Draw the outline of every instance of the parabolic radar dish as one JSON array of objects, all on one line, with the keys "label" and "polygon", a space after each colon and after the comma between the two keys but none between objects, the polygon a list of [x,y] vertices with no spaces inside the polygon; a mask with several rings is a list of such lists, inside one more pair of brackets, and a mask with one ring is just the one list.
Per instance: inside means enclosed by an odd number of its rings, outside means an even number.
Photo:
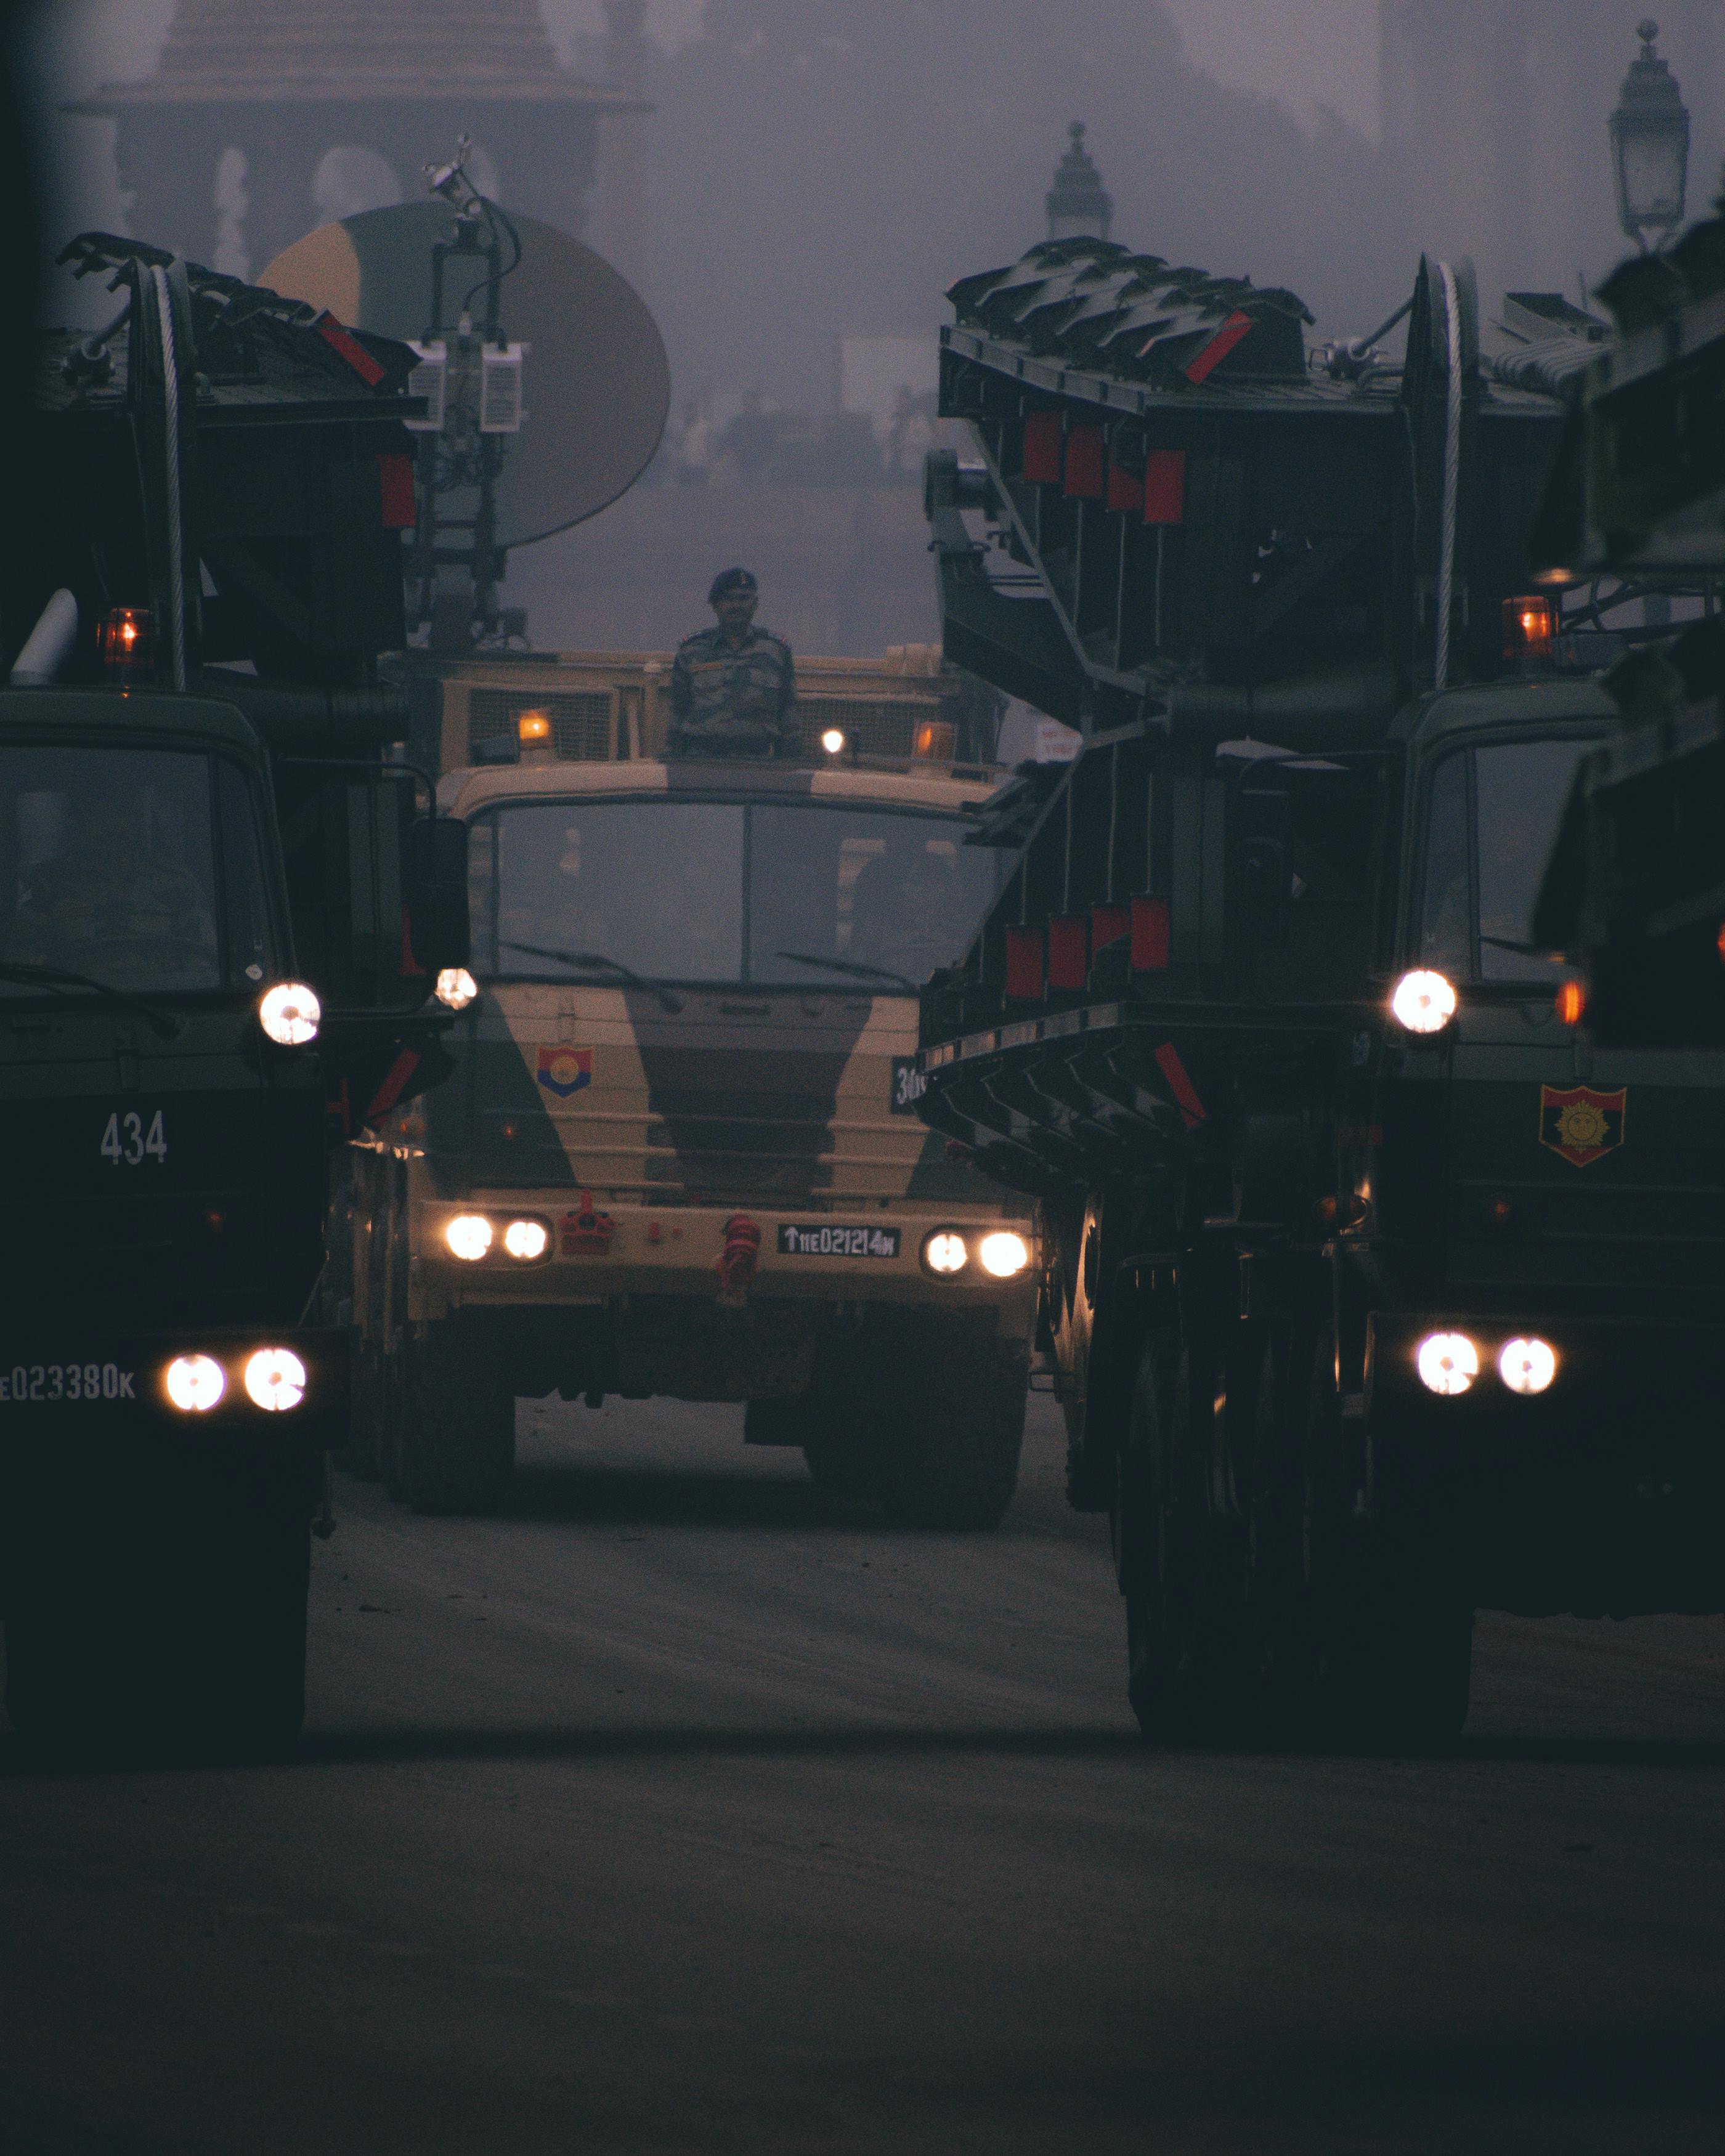
[{"label": "parabolic radar dish", "polygon": [[[521,244],[521,263],[501,285],[501,317],[509,338],[528,345],[522,382],[526,420],[504,463],[498,489],[496,543],[508,549],[543,538],[588,518],[622,495],[650,461],[661,438],[669,406],[670,377],[665,346],[651,313],[628,282],[598,254],[550,225],[510,213]],[[256,281],[281,295],[325,308],[346,324],[400,339],[420,339],[430,325],[433,245],[451,234],[454,216],[443,203],[427,201],[367,211],[316,230],[280,254]],[[459,311],[464,263],[450,262],[445,311]],[[482,318],[483,290],[475,315]]]}]

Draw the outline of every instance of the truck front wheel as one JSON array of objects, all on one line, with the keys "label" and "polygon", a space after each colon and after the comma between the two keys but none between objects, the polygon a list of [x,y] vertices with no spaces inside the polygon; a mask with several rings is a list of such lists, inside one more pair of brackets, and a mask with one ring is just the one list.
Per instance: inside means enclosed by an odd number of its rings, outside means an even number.
[{"label": "truck front wheel", "polygon": [[1191,1411],[1189,1359],[1177,1328],[1154,1330],[1142,1353],[1124,1442],[1117,1458],[1117,1493],[1110,1514],[1114,1558],[1127,1620],[1128,1699],[1145,1737],[1155,1742],[1183,1742],[1202,1734],[1210,1721],[1204,1633],[1204,1530],[1190,1486],[1193,1479],[1188,1430]]},{"label": "truck front wheel", "polygon": [[459,1317],[404,1328],[396,1445],[403,1491],[415,1510],[431,1514],[484,1514],[496,1509],[512,1475],[515,1458],[514,1392],[493,1348],[481,1327]]},{"label": "truck front wheel", "polygon": [[979,1529],[998,1525],[1014,1493],[1026,1409],[1029,1363],[1023,1342],[978,1334],[952,1337],[942,1330],[927,1337],[905,1369],[906,1391],[885,1449],[881,1490],[888,1513],[912,1525],[943,1529]]}]

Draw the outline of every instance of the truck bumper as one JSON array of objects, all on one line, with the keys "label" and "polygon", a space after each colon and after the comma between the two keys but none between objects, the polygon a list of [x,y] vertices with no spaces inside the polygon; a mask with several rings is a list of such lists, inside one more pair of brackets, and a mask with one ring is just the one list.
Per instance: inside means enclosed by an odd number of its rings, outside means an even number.
[{"label": "truck bumper", "polygon": [[[1725,1380],[1725,1327],[1637,1317],[1583,1317],[1447,1312],[1373,1315],[1368,1328],[1363,1415],[1367,1483],[1374,1514],[1437,1522],[1465,1555],[1481,1604],[1538,1613],[1568,1609],[1588,1614],[1725,1609],[1725,1449],[1719,1435]],[[1463,1391],[1440,1395],[1420,1382],[1419,1345],[1435,1332],[1460,1335],[1471,1343],[1479,1371]],[[1547,1342],[1557,1362],[1550,1385],[1530,1396],[1517,1394],[1499,1369],[1502,1348],[1513,1339]]]},{"label": "truck bumper", "polygon": [[[572,1205],[567,1194],[514,1193],[414,1207],[408,1315],[418,1320],[440,1318],[458,1309],[602,1306],[619,1296],[720,1299],[729,1229],[741,1218],[759,1234],[744,1295],[750,1305],[779,1302],[916,1308],[993,1322],[1005,1337],[1029,1338],[1034,1312],[1037,1254],[1028,1224],[988,1217],[852,1211],[829,1214],[762,1207],[648,1207],[623,1204]],[[924,1267],[922,1252],[928,1235],[953,1227],[974,1247],[988,1233],[1003,1229],[1022,1236],[1030,1255],[1024,1270],[1008,1281],[993,1278],[973,1255],[957,1275],[937,1277]],[[452,1256],[444,1235],[447,1223],[465,1213],[485,1215],[496,1232],[484,1259],[465,1263]],[[509,1221],[538,1221],[548,1235],[545,1255],[527,1263],[511,1260],[502,1240]]]}]

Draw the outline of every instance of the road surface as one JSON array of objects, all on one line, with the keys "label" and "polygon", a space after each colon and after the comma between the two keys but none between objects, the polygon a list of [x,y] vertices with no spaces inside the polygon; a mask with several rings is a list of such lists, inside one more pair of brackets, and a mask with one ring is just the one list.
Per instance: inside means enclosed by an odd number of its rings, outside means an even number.
[{"label": "road surface", "polygon": [[367,1486],[338,1480],[339,1534],[318,1551],[313,1587],[312,1711],[299,1761],[267,1768],[34,1774],[0,1738],[0,2121],[10,2156],[957,2156],[1504,2151],[1610,2156],[1724,2146],[1725,1628],[1714,1620],[1481,1625],[1474,1716],[1461,1755],[1436,1762],[1151,1753],[1131,1728],[1102,1527],[1063,1507],[1055,1415],[1037,1399],[1020,1499],[995,1537],[906,1532],[813,1491],[796,1455],[742,1450],[739,1411],[675,1405],[521,1408],[522,1468],[507,1516],[487,1522],[418,1520]]}]

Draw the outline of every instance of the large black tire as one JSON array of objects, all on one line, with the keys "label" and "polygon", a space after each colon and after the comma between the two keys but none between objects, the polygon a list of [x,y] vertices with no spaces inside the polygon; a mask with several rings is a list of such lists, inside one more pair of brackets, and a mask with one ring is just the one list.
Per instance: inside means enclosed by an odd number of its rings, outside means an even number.
[{"label": "large black tire", "polygon": [[846,1500],[879,1501],[883,1493],[884,1463],[879,1445],[813,1439],[801,1448],[813,1482],[826,1495]]},{"label": "large black tire", "polygon": [[1322,1328],[1312,1367],[1307,1430],[1308,1571],[1312,1623],[1312,1733],[1330,1744],[1377,1750],[1442,1752],[1459,1739],[1468,1712],[1474,1610],[1441,1526],[1441,1514],[1422,1518],[1407,1508],[1363,1530],[1351,1522],[1353,1493],[1360,1478],[1348,1465],[1336,1381],[1333,1334]]},{"label": "large black tire", "polygon": [[950,1337],[942,1330],[930,1333],[905,1365],[906,1392],[883,1448],[881,1493],[890,1515],[915,1526],[952,1530],[993,1528],[1004,1516],[1014,1494],[1028,1395],[1028,1360],[1023,1343],[977,1332]]},{"label": "large black tire", "polygon": [[98,1577],[69,1568],[55,1578],[39,1569],[8,1608],[7,1710],[19,1734],[35,1748],[62,1757],[105,1758],[145,1753],[258,1759],[290,1753],[304,1719],[310,1531],[303,1519],[268,1517],[214,1522],[201,1529],[197,1546],[177,1550],[152,1549],[146,1562],[120,1563]]},{"label": "large black tire", "polygon": [[378,1354],[377,1426],[376,1437],[380,1475],[388,1495],[397,1503],[409,1502],[405,1450],[406,1407],[411,1379],[409,1330],[404,1327],[397,1331],[388,1352]]},{"label": "large black tire", "polygon": [[427,1514],[486,1514],[495,1510],[509,1485],[515,1463],[515,1393],[483,1327],[457,1317],[403,1329],[395,1448],[401,1489],[413,1509]]},{"label": "large black tire", "polygon": [[856,1364],[855,1358],[841,1352],[818,1358],[809,1390],[791,1398],[750,1404],[750,1427],[770,1426],[773,1434],[766,1441],[794,1444],[800,1448],[812,1480],[824,1494],[842,1499],[878,1502],[882,1495],[884,1428],[893,1410],[880,1397],[880,1385]]},{"label": "large black tire", "polygon": [[372,1337],[356,1338],[350,1363],[350,1410],[347,1445],[337,1456],[338,1464],[360,1481],[375,1481],[383,1474],[388,1437],[385,1389],[389,1378],[386,1358]]},{"label": "large black tire", "polygon": [[1145,1738],[1156,1743],[1186,1743],[1204,1733],[1210,1720],[1203,1623],[1203,1540],[1193,1493],[1189,1425],[1191,1410],[1191,1366],[1176,1331],[1158,1328],[1142,1348],[1125,1441],[1118,1454],[1117,1495],[1110,1513],[1114,1557],[1127,1620],[1128,1699]]}]

